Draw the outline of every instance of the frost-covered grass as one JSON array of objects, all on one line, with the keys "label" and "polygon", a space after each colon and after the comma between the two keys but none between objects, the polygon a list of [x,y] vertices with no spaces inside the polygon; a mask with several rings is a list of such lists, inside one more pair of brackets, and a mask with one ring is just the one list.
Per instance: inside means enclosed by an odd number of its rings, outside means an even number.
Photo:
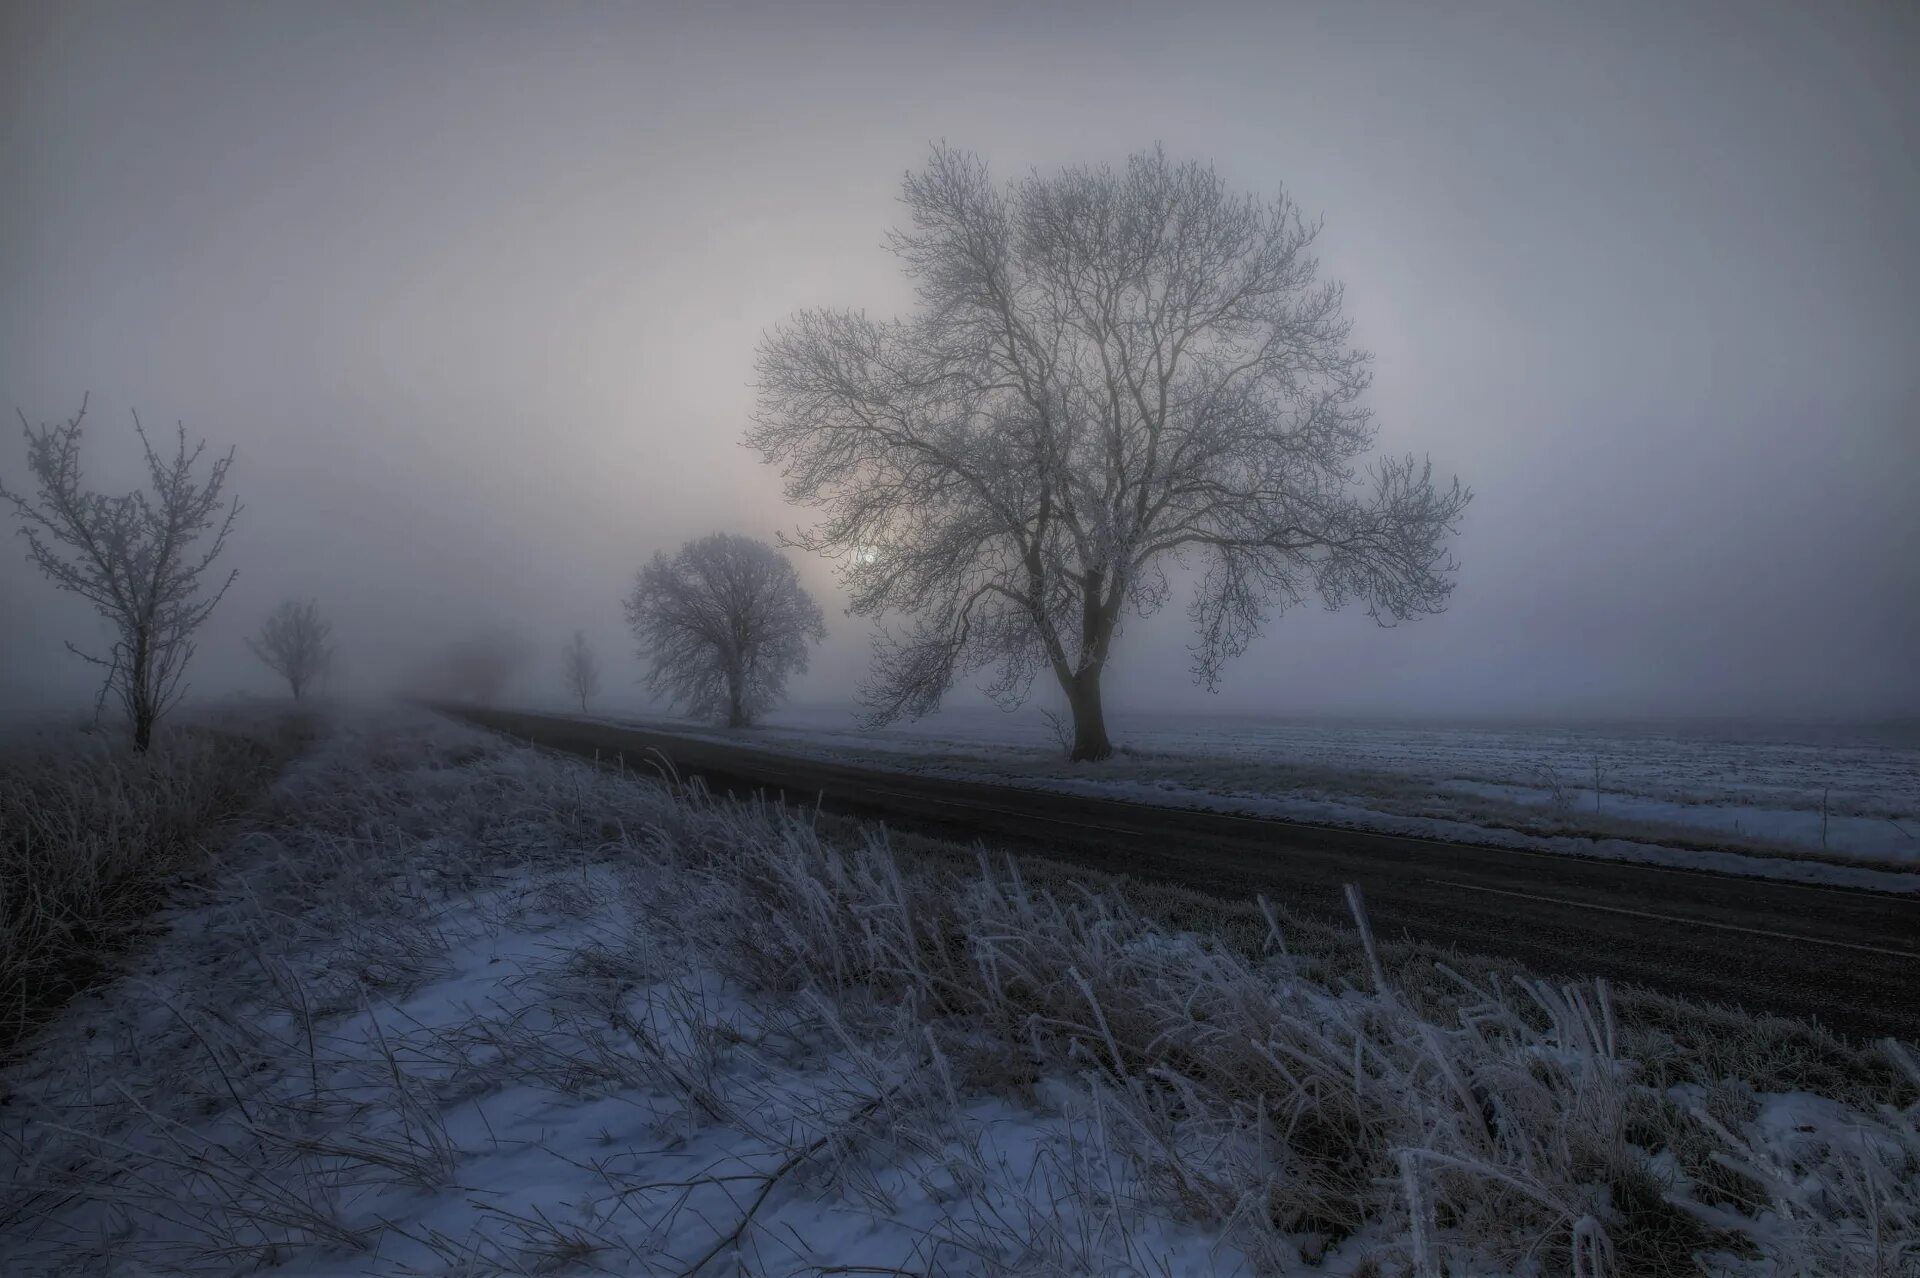
[{"label": "frost-covered grass", "polygon": [[255,710],[211,714],[161,726],[148,753],[134,753],[122,735],[48,724],[15,731],[0,748],[0,1058],[46,1013],[81,988],[158,903],[156,893],[164,880],[191,862],[219,822],[253,799],[312,732],[306,716]]},{"label": "frost-covered grass", "polygon": [[[1826,872],[1819,865],[1920,872],[1920,741],[1912,731],[1875,733],[1793,725],[1543,726],[1453,726],[1141,714],[1113,716],[1119,754],[1099,764],[1069,763],[1037,715],[955,710],[919,724],[874,731],[856,730],[844,710],[784,711],[750,732],[724,733],[679,719],[644,722],[783,752],[823,756],[869,766],[1457,840],[1539,848],[1908,890],[1920,886]],[[1754,864],[1765,859],[1805,862],[1807,866]]]},{"label": "frost-covered grass", "polygon": [[190,886],[133,973],[71,1009],[3,1080],[12,1097],[0,1110],[0,1272],[508,1273],[589,1271],[676,1274],[980,1273],[1913,1274],[1920,1254],[1920,1066],[1907,1046],[1857,1048],[1796,1026],[1372,944],[1357,900],[1354,929],[1339,933],[1258,902],[1221,930],[1174,927],[1181,903],[999,864],[782,809],[707,802],[407,711],[349,722],[278,785],[271,809],[210,880]]}]

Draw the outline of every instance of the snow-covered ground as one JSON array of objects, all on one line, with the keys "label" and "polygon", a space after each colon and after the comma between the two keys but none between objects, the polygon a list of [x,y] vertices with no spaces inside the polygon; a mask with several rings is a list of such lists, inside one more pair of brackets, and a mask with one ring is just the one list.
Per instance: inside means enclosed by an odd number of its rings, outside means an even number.
[{"label": "snow-covered ground", "polygon": [[1097,1097],[1068,1072],[1036,1080],[1023,1097],[959,1092],[936,1042],[813,990],[777,997],[744,988],[663,924],[647,900],[659,869],[629,855],[668,835],[675,804],[662,793],[414,713],[398,722],[356,724],[282,784],[273,820],[239,847],[231,880],[195,890],[134,974],[76,1006],[0,1084],[0,1274],[282,1271],[309,1274],[977,1272],[1245,1272],[1218,1229],[1196,1229],[1132,1204],[1145,1193],[1126,1163],[1105,1146]]},{"label": "snow-covered ground", "polygon": [[[0,1081],[0,1274],[157,1272],[823,1274],[1626,1274],[1693,1252],[1714,1274],[1912,1273],[1920,1227],[1920,1068],[1905,1047],[1848,1056],[1860,1069],[1844,1094],[1818,1095],[1718,1076],[1674,1037],[1699,1012],[1663,1003],[1646,1023],[1599,984],[1552,985],[1367,950],[1271,913],[1268,953],[1248,957],[1195,934],[1172,934],[1101,889],[1059,900],[994,866],[946,877],[897,861],[882,839],[832,846],[796,813],[688,803],[661,790],[406,709],[348,721],[278,786],[270,807],[214,871],[189,886],[131,972],[73,1006]],[[1783,1028],[1722,1018],[1712,1033],[1719,1059],[1787,1062],[1803,1051],[1740,1053]]]},{"label": "snow-covered ground", "polygon": [[874,766],[1075,791],[1126,799],[1369,828],[1392,833],[1687,865],[1775,877],[1907,891],[1920,890],[1920,728],[1708,722],[1686,724],[1456,725],[1161,714],[1117,714],[1112,731],[1121,753],[1100,764],[1066,764],[1048,723],[1035,711],[951,710],[919,723],[862,731],[845,708],[784,709],[745,733],[667,717],[619,717],[778,751],[826,756]]}]

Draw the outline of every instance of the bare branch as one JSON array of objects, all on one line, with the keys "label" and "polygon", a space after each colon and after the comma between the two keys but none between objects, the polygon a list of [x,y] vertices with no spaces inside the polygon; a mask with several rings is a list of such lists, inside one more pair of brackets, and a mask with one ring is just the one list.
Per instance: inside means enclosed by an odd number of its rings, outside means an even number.
[{"label": "bare branch", "polygon": [[775,548],[741,535],[717,534],[685,544],[673,558],[658,553],[639,573],[624,606],[643,659],[649,661],[648,690],[697,715],[724,719],[731,727],[749,724],[783,696],[787,678],[806,669],[809,644],[824,638],[825,628],[819,607],[806,592],[790,563]]},{"label": "bare branch", "polygon": [[290,599],[282,602],[266,620],[258,637],[247,639],[248,647],[266,664],[288,682],[293,698],[300,700],[308,688],[330,670],[335,652],[331,639],[331,624],[321,617],[313,600],[302,602]]},{"label": "bare branch", "polygon": [[33,428],[21,414],[29,471],[37,492],[31,497],[0,484],[0,498],[12,506],[28,548],[28,557],[53,584],[88,601],[109,625],[115,638],[106,658],[69,648],[107,671],[101,697],[114,696],[125,711],[137,749],[146,749],[155,721],[185,693],[184,674],[194,652],[192,637],[219,603],[236,575],[231,573],[209,594],[201,581],[225,546],[241,507],[223,496],[234,452],[215,458],[200,479],[194,474],[207,445],[203,439],[189,448],[184,425],[177,425],[171,454],[157,452],[136,415],[133,421],[148,469],[148,487],[113,497],[84,489],[79,457],[86,399],[78,413],[63,424]]},{"label": "bare branch", "polygon": [[1051,669],[1075,708],[1077,758],[1109,752],[1099,717],[1099,679],[1124,615],[1150,616],[1173,592],[1167,569],[1193,563],[1194,675],[1210,687],[1270,614],[1316,592],[1331,606],[1356,598],[1383,624],[1444,608],[1455,570],[1443,549],[1471,495],[1406,458],[1375,463],[1370,493],[1354,482],[1375,431],[1360,399],[1370,382],[1368,355],[1350,345],[1339,284],[1320,281],[1310,246],[1318,232],[1284,192],[1267,198],[1232,193],[1212,169],[1149,150],[1120,169],[1076,168],[995,187],[978,157],[941,147],[903,186],[909,224],[889,241],[923,303],[912,317],[883,323],[856,312],[805,311],[764,339],[757,363],[760,404],[746,442],[783,471],[788,500],[817,507],[821,518],[790,540],[836,559],[857,615],[911,617],[909,629],[881,632],[867,703],[877,721],[931,711],[961,673],[992,668],[996,694],[1018,700],[1039,668]]}]

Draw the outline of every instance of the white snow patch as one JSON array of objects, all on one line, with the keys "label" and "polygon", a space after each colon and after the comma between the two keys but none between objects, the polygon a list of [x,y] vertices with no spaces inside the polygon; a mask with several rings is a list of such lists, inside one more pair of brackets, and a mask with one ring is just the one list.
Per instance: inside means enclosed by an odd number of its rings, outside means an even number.
[{"label": "white snow patch", "polygon": [[356,731],[282,785],[285,807],[316,823],[253,837],[239,854],[233,882],[175,910],[136,974],[74,1006],[3,1083],[10,1100],[0,1152],[0,1272],[12,1275],[266,1266],[295,1275],[591,1271],[665,1273],[1000,1272],[1249,1273],[1216,1231],[1184,1226],[1154,1205],[1125,1161],[1100,1146],[1088,1086],[1064,1075],[1022,1097],[952,1093],[918,1041],[849,1036],[817,998],[748,994],[687,946],[656,936],[630,900],[635,881],[578,838],[593,799],[617,789],[627,821],[672,807],[658,792],[430,720],[402,732]]}]

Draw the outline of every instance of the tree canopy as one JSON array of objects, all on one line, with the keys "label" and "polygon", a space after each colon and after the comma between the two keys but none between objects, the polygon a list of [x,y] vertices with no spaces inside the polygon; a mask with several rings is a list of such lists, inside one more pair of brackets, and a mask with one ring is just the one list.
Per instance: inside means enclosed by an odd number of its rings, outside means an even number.
[{"label": "tree canopy", "polygon": [[689,542],[671,557],[659,552],[639,573],[624,606],[643,658],[649,663],[647,690],[696,715],[723,719],[731,726],[746,726],[780,700],[788,677],[806,670],[809,645],[825,637],[822,612],[804,588],[791,564],[776,548],[747,537],[721,533]]},{"label": "tree canopy", "polygon": [[1076,721],[1075,758],[1109,754],[1098,682],[1124,618],[1155,612],[1182,582],[1189,593],[1194,676],[1210,688],[1271,615],[1315,593],[1332,607],[1357,599],[1383,624],[1443,609],[1454,579],[1445,543],[1471,496],[1455,482],[1436,484],[1427,461],[1387,455],[1361,465],[1376,433],[1361,399],[1370,379],[1368,355],[1351,345],[1340,285],[1322,281],[1310,249],[1317,233],[1289,197],[1235,194],[1212,168],[1145,151],[1120,167],[1079,167],[996,186],[978,157],[942,147],[903,187],[910,223],[889,241],[922,303],[913,316],[885,321],[847,310],[804,310],[766,337],[758,354],[759,409],[746,441],[784,472],[787,498],[822,511],[795,544],[836,557],[856,615],[907,617],[906,630],[883,630],[865,700],[872,722],[930,712],[964,671],[993,669],[992,693],[1017,703],[1044,669],[1066,690]]}]

